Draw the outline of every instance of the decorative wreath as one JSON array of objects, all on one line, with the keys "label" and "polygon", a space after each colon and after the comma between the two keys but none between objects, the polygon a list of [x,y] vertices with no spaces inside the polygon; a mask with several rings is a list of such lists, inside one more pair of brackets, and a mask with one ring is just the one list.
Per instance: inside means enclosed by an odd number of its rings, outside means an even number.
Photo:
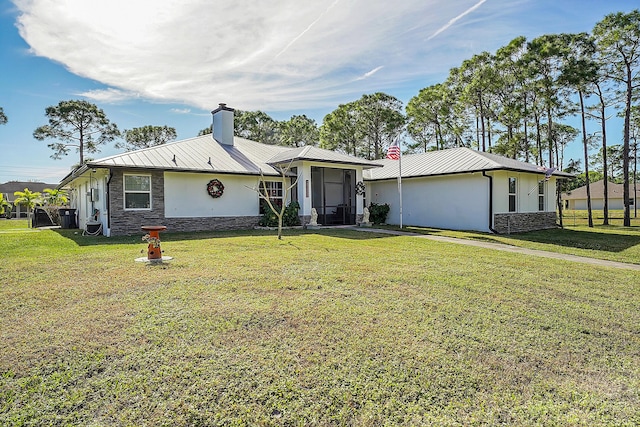
[{"label": "decorative wreath", "polygon": [[224,186],[221,181],[217,179],[212,179],[207,185],[207,191],[210,196],[214,198],[218,198],[221,197],[224,191]]},{"label": "decorative wreath", "polygon": [[356,183],[355,190],[357,195],[361,195],[365,194],[365,186],[364,182],[360,181]]}]

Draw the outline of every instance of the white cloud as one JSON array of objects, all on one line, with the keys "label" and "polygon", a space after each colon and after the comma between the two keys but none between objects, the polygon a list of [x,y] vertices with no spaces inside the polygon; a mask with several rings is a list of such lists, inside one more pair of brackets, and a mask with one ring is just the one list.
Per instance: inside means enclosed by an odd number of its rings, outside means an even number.
[{"label": "white cloud", "polygon": [[363,80],[370,77],[376,73],[383,68],[385,68],[383,66],[379,66],[371,70],[356,78],[355,80]]},{"label": "white cloud", "polygon": [[[19,10],[18,28],[34,54],[62,63],[73,73],[98,81],[110,88],[82,94],[97,101],[114,102],[131,97],[182,103],[209,110],[221,101],[240,109],[282,110],[331,106],[372,91],[384,91],[405,81],[449,68],[477,52],[469,44],[480,39],[478,34],[451,32],[450,37],[429,38],[465,21],[486,7],[476,10],[485,0],[405,0],[398,2],[383,0],[340,0],[301,2],[295,0],[212,2],[205,0],[112,0],[108,1],[86,0],[13,0]],[[449,48],[464,53],[463,58],[446,59],[443,42]],[[376,74],[383,66],[386,72]]]},{"label": "white cloud", "polygon": [[170,111],[177,114],[187,114],[191,113],[191,109],[187,108],[182,109],[172,108]]},{"label": "white cloud", "polygon": [[430,40],[448,29],[458,21],[481,6],[487,0],[481,0],[470,8],[464,11],[464,12],[448,21],[447,24],[437,30],[437,31],[427,38],[427,40]]},{"label": "white cloud", "polygon": [[139,97],[139,95],[131,92],[112,88],[103,89],[93,90],[85,92],[79,93],[78,95],[100,102],[113,103],[119,102]]}]

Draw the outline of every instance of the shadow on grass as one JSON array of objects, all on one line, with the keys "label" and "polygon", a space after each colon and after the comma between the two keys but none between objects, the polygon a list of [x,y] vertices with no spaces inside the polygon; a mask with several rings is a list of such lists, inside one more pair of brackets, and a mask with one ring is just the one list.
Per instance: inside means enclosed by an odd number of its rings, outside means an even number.
[{"label": "shadow on grass", "polygon": [[120,236],[108,238],[102,235],[97,236],[83,235],[83,229],[52,229],[52,231],[67,239],[71,240],[79,246],[86,246],[124,244],[138,244],[142,243],[141,237],[142,233],[138,236]]},{"label": "shadow on grass", "polygon": [[635,246],[640,245],[640,236],[628,234],[616,234],[587,230],[557,229],[553,230],[547,230],[511,235],[507,237],[516,240],[557,245],[567,247],[605,251],[608,252],[621,252]]},{"label": "shadow on grass", "polygon": [[[518,246],[518,241],[609,252],[620,252],[640,244],[640,235],[630,234],[600,232],[596,229],[592,230],[554,229],[507,235],[496,235],[487,233],[456,231],[419,227],[406,227],[401,230],[397,227],[391,226],[380,226],[381,232],[369,232],[337,227],[327,227],[313,230],[300,228],[283,230],[283,242],[287,243],[287,238],[313,234],[336,238],[354,240],[366,240],[397,237],[393,234],[384,234],[384,231],[399,231],[427,235],[441,235],[458,238],[493,243],[512,244]],[[162,232],[161,241],[176,241],[231,238],[240,237],[271,237],[277,240],[277,231],[264,229],[251,229],[247,230],[219,231],[184,232]],[[124,244],[140,245],[145,243],[141,239],[143,232],[138,235],[106,237],[102,236],[82,236],[82,230],[74,229],[54,229],[53,231],[81,246]]]},{"label": "shadow on grass", "polygon": [[[165,242],[191,240],[218,239],[240,237],[256,237],[263,236],[277,238],[277,230],[257,229],[251,229],[249,230],[214,231],[186,232],[164,232],[160,234],[161,241]],[[125,244],[145,244],[142,240],[143,232],[141,231],[139,235],[119,236],[107,237],[101,235],[97,236],[83,235],[82,230],[76,229],[53,229],[53,231],[63,237],[71,240],[79,246],[109,245],[116,244],[120,245]],[[338,238],[354,240],[366,240],[393,237],[397,236],[387,234],[362,232],[341,228],[334,228],[328,227],[326,228],[312,230],[306,229],[288,229],[283,231],[283,240],[285,243],[288,237],[292,237],[315,234]]]},{"label": "shadow on grass", "polygon": [[[552,229],[512,234],[503,234],[499,235],[477,232],[452,232],[458,235],[451,236],[451,231],[438,229],[415,227],[406,227],[406,231],[429,235],[436,235],[440,234],[470,240],[497,243],[518,245],[518,241],[561,246],[571,248],[575,248],[613,252],[620,252],[640,244],[640,235],[634,234],[610,233],[595,230]],[[613,230],[621,230],[615,226]]]}]

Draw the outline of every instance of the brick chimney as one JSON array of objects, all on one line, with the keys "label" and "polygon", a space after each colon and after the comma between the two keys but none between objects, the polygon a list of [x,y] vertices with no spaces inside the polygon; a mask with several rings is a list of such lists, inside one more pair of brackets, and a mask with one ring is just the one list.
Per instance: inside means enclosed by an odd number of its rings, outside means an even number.
[{"label": "brick chimney", "polygon": [[231,146],[234,146],[234,109],[227,107],[225,103],[220,103],[218,108],[212,111],[213,119],[213,138],[220,143]]}]

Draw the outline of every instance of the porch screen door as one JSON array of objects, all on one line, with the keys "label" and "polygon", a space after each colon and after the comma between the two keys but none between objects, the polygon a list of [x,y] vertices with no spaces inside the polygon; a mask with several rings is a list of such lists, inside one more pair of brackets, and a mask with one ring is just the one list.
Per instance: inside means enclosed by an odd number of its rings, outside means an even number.
[{"label": "porch screen door", "polygon": [[316,210],[318,214],[318,223],[325,225],[355,224],[355,170],[331,168],[312,167],[312,205]]}]

